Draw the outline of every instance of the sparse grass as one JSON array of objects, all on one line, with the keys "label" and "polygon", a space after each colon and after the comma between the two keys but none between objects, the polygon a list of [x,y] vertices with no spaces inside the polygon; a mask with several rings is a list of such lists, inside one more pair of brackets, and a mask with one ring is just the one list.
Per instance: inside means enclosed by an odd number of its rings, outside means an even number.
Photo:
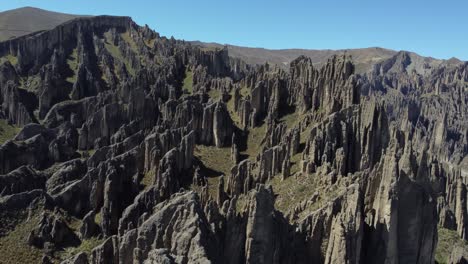
[{"label": "sparse grass", "polygon": [[290,171],[291,175],[293,175],[299,172],[301,164],[300,165],[302,154],[303,153],[299,152],[291,157],[290,162],[291,162],[291,166]]},{"label": "sparse grass", "polygon": [[9,125],[7,121],[3,119],[0,119],[0,145],[13,138],[20,132],[21,128],[15,126]]},{"label": "sparse grass", "polygon": [[193,72],[187,69],[185,73],[185,77],[183,81],[183,90],[184,90],[191,94],[193,93]]},{"label": "sparse grass", "polygon": [[218,177],[222,174],[229,176],[231,169],[234,164],[231,160],[231,147],[222,148],[218,148],[213,146],[209,146],[197,145],[195,149],[195,153],[194,154],[204,165],[206,167],[219,173]]},{"label": "sparse grass", "polygon": [[127,31],[125,32],[120,34],[121,38],[127,43],[129,44],[131,50],[139,57],[141,66],[142,65],[146,65],[145,60],[146,62],[146,58],[140,54],[139,55],[138,46],[135,41],[131,36],[129,31]]},{"label": "sparse grass", "polygon": [[[234,89],[232,89],[230,93],[231,97],[229,101],[226,104],[228,110],[230,114],[231,118],[238,127],[240,127],[240,118],[238,114],[234,110]],[[239,94],[244,98],[248,96],[249,94],[249,90],[247,87],[243,86],[239,91]]]},{"label": "sparse grass", "polygon": [[239,92],[240,92],[240,95],[244,98],[248,96],[249,94],[250,96],[250,91],[248,87],[244,86],[242,86]]},{"label": "sparse grass", "polygon": [[81,252],[85,253],[89,256],[94,248],[98,246],[104,242],[104,239],[100,239],[96,237],[92,237],[92,238],[82,240],[80,245],[77,247],[72,247],[66,248],[62,258],[65,259],[72,257],[77,254]]},{"label": "sparse grass", "polygon": [[95,219],[96,224],[98,224],[100,226],[102,223],[102,214],[100,210],[97,214],[96,212]]},{"label": "sparse grass", "polygon": [[72,71],[73,71],[73,75],[66,78],[66,81],[73,84],[74,83],[75,83],[77,78],[78,62],[78,57],[77,50],[75,47],[67,60],[67,63]]},{"label": "sparse grass", "polygon": [[68,215],[65,217],[65,221],[68,226],[73,230],[77,232],[78,232],[80,227],[81,227],[82,223],[82,221],[81,220],[70,215]]},{"label": "sparse grass", "polygon": [[0,58],[0,64],[2,64],[7,61],[9,61],[13,66],[17,65],[18,61],[18,58],[17,57],[10,54],[9,54],[5,56]]},{"label": "sparse grass", "polygon": [[62,163],[58,162],[56,162],[49,167],[43,170],[44,173],[48,175],[51,175],[57,172],[61,167]]},{"label": "sparse grass", "polygon": [[420,98],[430,98],[434,96],[438,96],[434,93],[436,92],[429,92],[431,93],[426,93],[421,95]]},{"label": "sparse grass", "polygon": [[310,175],[299,173],[294,176],[289,177],[284,180],[277,176],[273,177],[268,183],[272,185],[275,194],[277,194],[277,198],[275,202],[275,207],[285,215],[289,213],[299,204],[304,201],[308,200],[317,192],[319,196],[317,197],[315,202],[307,207],[307,209],[299,214],[299,221],[306,217],[311,213],[320,208],[324,207],[330,201],[338,197],[346,190],[345,181],[333,184],[327,183],[324,176],[313,174]]},{"label": "sparse grass", "polygon": [[[212,199],[216,199],[218,192],[218,188],[220,177],[220,176],[216,177],[209,177],[207,178],[208,188],[208,192],[210,196]],[[227,178],[225,176],[225,182]]]},{"label": "sparse grass", "polygon": [[221,97],[221,92],[219,90],[211,89],[208,93],[209,97],[213,99],[214,101],[218,101]]},{"label": "sparse grass", "polygon": [[135,75],[135,70],[132,68],[130,63],[129,60],[125,59],[122,53],[118,47],[112,43],[106,40],[104,44],[109,53],[114,57],[114,59],[118,60],[124,63],[128,72],[133,76]]},{"label": "sparse grass", "polygon": [[260,127],[251,128],[249,131],[247,142],[247,149],[241,154],[245,154],[248,155],[251,160],[255,158],[259,153],[261,149],[263,144],[263,140],[266,134],[267,126],[264,122]]},{"label": "sparse grass", "polygon": [[155,176],[155,171],[154,169],[145,173],[140,183],[146,188],[153,185]]},{"label": "sparse grass", "polygon": [[303,114],[299,114],[298,111],[294,111],[296,112],[283,116],[280,120],[280,121],[285,123],[288,129],[290,129],[297,125],[298,124],[304,119],[305,115]]},{"label": "sparse grass", "polygon": [[[225,175],[224,179],[225,183],[227,182],[231,172],[232,166],[235,166],[231,160],[231,150],[229,147],[223,148],[219,148],[211,146],[196,145],[194,156],[200,160],[204,167],[208,188],[208,192],[210,196],[214,199],[217,194],[218,186],[221,175]],[[192,189],[198,192],[201,192],[201,187],[192,184]]]},{"label": "sparse grass", "polygon": [[468,247],[468,241],[465,241],[459,237],[456,231],[450,230],[444,228],[438,227],[438,243],[436,248],[435,257],[436,262],[440,264],[448,263],[449,258],[451,253],[453,249],[460,246],[464,247]]},{"label": "sparse grass", "polygon": [[117,46],[106,41],[105,43],[105,47],[109,52],[115,59],[122,60],[124,59],[120,51]]},{"label": "sparse grass", "polygon": [[76,151],[82,156],[80,157],[91,157],[95,154],[96,150],[94,149],[90,149],[88,150],[80,150]]},{"label": "sparse grass", "polygon": [[243,212],[247,203],[249,198],[248,195],[242,194],[241,193],[238,197],[238,199],[236,205],[236,212],[240,213]]},{"label": "sparse grass", "polygon": [[133,51],[136,52],[138,52],[138,48],[135,42],[130,35],[131,34],[127,31],[125,32],[120,34],[120,35],[124,41],[128,43]]},{"label": "sparse grass", "polygon": [[36,214],[27,221],[24,221],[16,226],[14,230],[8,233],[6,236],[0,237],[0,262],[5,264],[26,263],[40,263],[42,256],[42,251],[36,248],[27,245],[27,240],[30,233],[39,223],[39,216],[40,215]]},{"label": "sparse grass", "polygon": [[20,88],[29,91],[36,91],[38,88],[40,84],[41,80],[39,76],[37,75],[33,75],[35,76],[30,76],[23,78],[20,79]]},{"label": "sparse grass", "polygon": [[155,42],[156,42],[156,38],[152,38],[154,39],[145,39],[144,41],[147,47],[152,48]]},{"label": "sparse grass", "polygon": [[298,178],[292,176],[285,179],[286,180],[281,180],[281,177],[276,176],[269,182],[272,186],[275,194],[279,194],[275,202],[275,208],[282,212],[286,214],[298,204],[305,199],[313,195],[316,190],[316,186],[315,175],[303,175],[301,174],[296,177]]}]

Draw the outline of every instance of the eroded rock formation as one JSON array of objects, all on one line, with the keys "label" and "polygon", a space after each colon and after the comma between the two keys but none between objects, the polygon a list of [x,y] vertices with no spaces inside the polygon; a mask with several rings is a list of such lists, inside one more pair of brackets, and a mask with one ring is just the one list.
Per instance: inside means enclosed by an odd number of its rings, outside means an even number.
[{"label": "eroded rock formation", "polygon": [[310,58],[302,56],[291,62],[289,72],[272,65],[248,65],[229,56],[227,49],[207,49],[182,41],[162,37],[147,27],[140,27],[129,18],[101,16],[76,19],[49,30],[0,43],[0,57],[15,57],[0,64],[0,119],[23,128],[0,147],[0,243],[16,230],[27,229],[28,237],[24,244],[27,249],[38,253],[22,262],[103,263],[410,263],[432,263],[436,260],[463,263],[467,253],[460,249],[438,260],[438,229],[450,230],[461,240],[468,239],[467,177],[468,169],[468,63],[442,64],[432,67],[419,67],[410,53],[400,52],[391,58],[375,64],[372,71],[358,75],[351,57],[345,54],[332,56],[322,68],[316,67]]}]

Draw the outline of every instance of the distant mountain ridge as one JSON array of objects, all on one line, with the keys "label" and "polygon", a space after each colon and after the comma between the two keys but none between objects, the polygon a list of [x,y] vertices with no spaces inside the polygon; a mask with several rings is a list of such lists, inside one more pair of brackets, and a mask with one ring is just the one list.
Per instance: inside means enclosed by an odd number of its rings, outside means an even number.
[{"label": "distant mountain ridge", "polygon": [[[229,56],[240,59],[248,64],[257,65],[268,63],[277,65],[283,69],[287,70],[291,61],[303,55],[311,58],[314,66],[320,67],[326,64],[328,58],[334,55],[341,55],[345,53],[352,56],[355,65],[357,73],[363,73],[372,70],[373,66],[398,56],[398,51],[377,47],[355,49],[333,50],[291,49],[283,49],[275,50],[260,48],[243,47],[227,44]],[[26,7],[17,9],[6,11],[0,13],[0,41],[3,41],[35,32],[45,30],[49,30],[67,21],[84,16],[53,12],[32,7]],[[440,60],[429,57],[424,57],[412,52],[403,51],[410,59],[407,69],[415,69],[418,73],[423,74],[440,65],[455,65],[461,63],[459,59]],[[194,45],[210,48],[223,48],[225,45],[217,43],[209,43],[198,41],[189,41]]]},{"label": "distant mountain ridge", "polygon": [[199,41],[193,41],[192,44],[208,47],[219,47],[227,46],[229,53],[231,57],[239,58],[249,64],[263,64],[268,63],[278,65],[286,71],[289,67],[290,62],[298,57],[303,55],[312,59],[314,66],[320,67],[327,63],[328,58],[334,55],[342,55],[345,53],[353,58],[356,68],[356,73],[363,73],[372,70],[373,66],[398,56],[401,52],[407,54],[410,59],[407,69],[415,69],[418,73],[423,74],[427,73],[431,69],[438,66],[447,65],[456,65],[463,62],[455,58],[444,60],[421,56],[413,52],[403,51],[398,51],[377,47],[354,49],[332,50],[292,49],[285,49],[273,50],[261,48],[255,48],[230,45],[224,45],[217,43],[206,43]]},{"label": "distant mountain ridge", "polygon": [[[312,58],[314,65],[321,66],[326,63],[328,58],[334,55],[346,53],[352,56],[356,63],[358,71],[365,71],[369,70],[371,65],[389,58],[397,54],[397,51],[376,47],[358,49],[338,50],[330,50],[294,49],[285,49],[273,50],[261,48],[241,47],[242,46],[227,45],[230,56],[242,59],[249,64],[263,64],[267,62],[272,64],[276,64],[285,69],[289,68],[289,63],[298,57],[302,55]],[[195,41],[191,43],[207,47],[222,47],[223,45],[216,43],[206,43],[198,41]]]},{"label": "distant mountain ridge", "polygon": [[4,41],[13,38],[44,30],[49,30],[65,22],[82,16],[48,11],[32,7],[24,7],[22,8],[0,12],[0,41]]}]

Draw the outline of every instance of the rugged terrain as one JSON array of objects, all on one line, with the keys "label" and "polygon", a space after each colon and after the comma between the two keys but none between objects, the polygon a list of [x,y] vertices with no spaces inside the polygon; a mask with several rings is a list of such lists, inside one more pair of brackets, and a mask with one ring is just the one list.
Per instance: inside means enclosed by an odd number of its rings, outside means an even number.
[{"label": "rugged terrain", "polygon": [[164,37],[147,27],[140,27],[127,17],[98,16],[71,20],[50,30],[0,42],[0,133],[3,144],[0,148],[0,263],[384,263],[462,263],[467,260],[468,218],[467,214],[468,134],[468,63],[422,61],[409,52],[398,52],[373,63],[368,71],[358,74],[351,54],[334,55],[318,66],[310,57],[301,56],[290,62],[288,69],[273,65],[252,65],[230,55],[228,48],[207,47]]}]

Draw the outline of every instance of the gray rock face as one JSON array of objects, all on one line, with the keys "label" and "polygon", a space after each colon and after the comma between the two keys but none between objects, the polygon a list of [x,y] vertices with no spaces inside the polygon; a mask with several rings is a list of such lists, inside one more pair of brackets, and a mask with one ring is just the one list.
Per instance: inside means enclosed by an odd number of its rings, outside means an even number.
[{"label": "gray rock face", "polygon": [[71,258],[60,263],[63,264],[87,264],[89,263],[88,260],[86,253],[84,253],[82,252]]},{"label": "gray rock face", "polygon": [[203,116],[201,131],[201,142],[208,145],[215,145],[218,147],[223,147],[228,146],[231,142],[231,138],[233,130],[232,125],[232,121],[226,107],[223,103],[218,102],[208,106],[204,109]]},{"label": "gray rock face", "polygon": [[87,264],[89,263],[88,260],[86,253],[84,253],[82,252],[71,258],[60,263],[63,264]]},{"label": "gray rock face", "polygon": [[167,197],[174,193],[178,191],[182,184],[185,179],[180,174],[190,168],[192,163],[195,139],[195,135],[192,131],[191,133],[183,138],[181,143],[179,147],[173,149],[167,152],[161,160],[159,164],[158,170],[155,181],[155,185],[160,192],[162,197]]},{"label": "gray rock face", "polygon": [[[400,158],[392,151],[382,158],[382,162],[371,177],[368,187],[366,197],[369,197],[369,202],[366,206],[366,211],[373,215],[369,219],[368,225],[375,228],[374,237],[370,240],[370,245],[375,245],[376,241],[386,238],[386,242],[382,251],[376,248],[370,247],[367,256],[370,261],[389,261],[393,263],[398,262],[427,263],[434,261],[433,249],[437,242],[437,219],[436,204],[433,197],[434,194],[428,185],[427,176],[424,172],[424,160],[420,161],[419,167],[416,172],[411,169],[416,161],[410,158],[412,154],[411,148],[406,148],[404,155]],[[409,233],[413,234],[404,241],[398,240],[398,237]],[[419,255],[414,252],[426,252]]]},{"label": "gray rock face", "polygon": [[326,206],[310,214],[300,223],[300,227],[305,234],[306,238],[309,242],[305,245],[307,248],[306,254],[303,258],[310,261],[314,260],[323,263],[361,263],[362,259],[361,250],[364,246],[364,218],[362,212],[362,207],[363,195],[358,185],[350,185],[344,194],[335,199]]},{"label": "gray rock face", "polygon": [[[20,125],[25,125],[34,122],[35,118],[31,115],[26,105],[28,103],[23,97],[22,99],[23,94],[19,90],[14,82],[10,81],[9,80],[6,84],[2,84],[1,89],[0,104],[2,115],[10,122]],[[4,71],[1,68],[0,71]]]},{"label": "gray rock face", "polygon": [[354,66],[349,58],[345,56],[341,57],[333,56],[321,70],[316,70],[312,65],[311,58],[301,57],[291,62],[291,79],[289,83],[290,90],[294,95],[290,98],[296,102],[299,102],[298,107],[303,112],[312,109],[316,110],[321,109],[327,114],[330,114],[344,108],[348,107],[353,104],[359,104],[360,98],[360,88],[356,77],[352,75],[354,72]]},{"label": "gray rock face", "polygon": [[47,243],[51,243],[57,245],[71,245],[76,244],[77,238],[73,231],[68,227],[64,221],[55,216],[43,213],[38,227],[31,232],[28,238],[28,244],[39,248],[43,248]]},{"label": "gray rock face", "polygon": [[175,264],[176,263],[173,257],[169,254],[168,250],[162,249],[153,249],[148,255],[148,259],[147,259],[142,263],[147,264],[171,264]]},{"label": "gray rock face", "polygon": [[116,236],[112,236],[107,239],[104,243],[94,249],[93,250],[90,257],[90,263],[93,264],[105,264],[103,263],[115,264],[119,263],[118,246],[118,242],[119,242]]},{"label": "gray rock face", "polygon": [[[194,193],[184,193],[180,194],[176,194],[168,201],[157,205],[152,216],[148,217],[138,228],[136,240],[136,247],[132,250],[127,249],[126,252],[133,252],[133,259],[137,262],[150,262],[157,258],[165,259],[165,261],[175,261],[175,263],[207,263],[216,262],[217,256],[216,244],[211,243],[215,239],[204,216],[203,210],[200,206],[198,199]],[[154,249],[165,249],[169,253],[162,254]],[[123,235],[126,237],[131,235],[131,230]],[[178,220],[172,217],[179,214]]]},{"label": "gray rock face", "polygon": [[36,189],[43,189],[45,185],[46,177],[43,173],[35,171],[33,168],[27,166],[23,166],[5,175],[0,175],[0,185],[3,189],[0,193],[0,197],[7,195],[30,191]]},{"label": "gray rock face", "polygon": [[273,221],[272,221],[274,206],[273,202],[272,191],[260,187],[257,192],[251,193],[248,210],[248,217],[246,229],[246,242],[245,246],[246,258],[245,257],[246,263],[273,263],[274,257],[274,238],[275,238]]},{"label": "gray rock face", "polygon": [[228,181],[227,186],[228,193],[233,196],[241,194],[246,193],[252,188],[252,171],[251,165],[249,160],[244,160],[234,167],[231,172],[231,176]]},{"label": "gray rock face", "polygon": [[85,162],[80,159],[76,159],[64,163],[58,168],[56,172],[51,175],[47,180],[46,184],[46,188],[50,194],[55,194],[61,191],[64,186],[73,181],[81,179],[85,175],[87,171],[87,167]]},{"label": "gray rock face", "polygon": [[17,141],[26,140],[40,134],[47,132],[47,129],[41,125],[33,123],[29,124],[28,124],[22,128],[22,130],[18,133],[14,139],[15,140]]},{"label": "gray rock face", "polygon": [[49,151],[48,148],[48,142],[42,135],[38,135],[34,137],[22,142],[14,142],[10,141],[0,147],[0,160],[3,160],[0,164],[0,173],[5,174],[24,165],[28,164],[38,169],[42,169],[46,166],[50,164],[50,160],[48,156]]},{"label": "gray rock face", "polygon": [[81,236],[82,239],[86,239],[90,238],[94,235],[99,231],[99,227],[95,222],[95,217],[96,215],[94,211],[91,211],[83,217],[82,224],[80,228],[80,232]]}]

